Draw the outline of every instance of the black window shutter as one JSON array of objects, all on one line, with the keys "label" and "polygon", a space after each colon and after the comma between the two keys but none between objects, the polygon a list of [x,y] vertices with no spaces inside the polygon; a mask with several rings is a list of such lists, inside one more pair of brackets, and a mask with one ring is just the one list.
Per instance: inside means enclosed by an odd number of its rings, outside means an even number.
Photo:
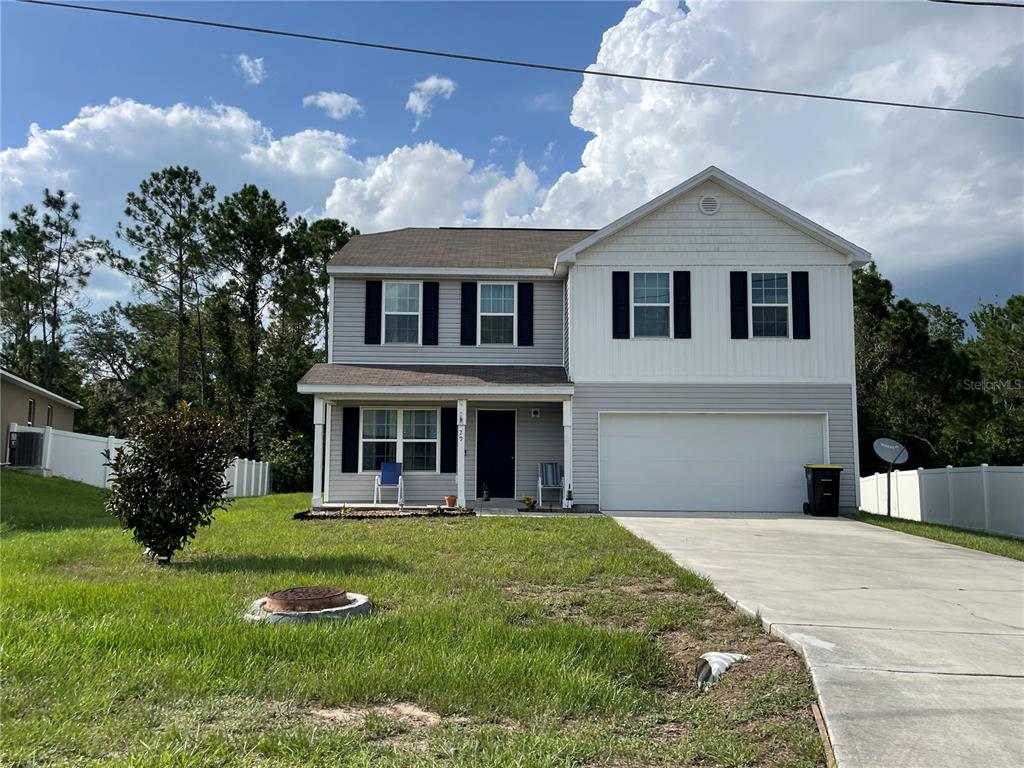
[{"label": "black window shutter", "polygon": [[438,345],[439,296],[439,282],[423,282],[423,345]]},{"label": "black window shutter", "polygon": [[380,345],[381,341],[382,281],[368,281],[366,282],[365,301],[365,319],[364,344]]},{"label": "black window shutter", "polygon": [[533,317],[534,295],[534,284],[529,282],[522,282],[518,284],[517,329],[517,342],[519,346],[533,346]]},{"label": "black window shutter", "polygon": [[461,345],[475,346],[477,342],[477,282],[462,282],[461,287]]},{"label": "black window shutter", "polygon": [[342,473],[358,473],[359,437],[359,407],[344,407],[342,411]]},{"label": "black window shutter", "polygon": [[689,271],[674,271],[673,276],[673,323],[674,337],[678,339],[691,338],[691,284]]},{"label": "black window shutter", "polygon": [[731,271],[730,276],[730,301],[731,339],[743,339],[748,338],[748,311],[747,288],[747,271]]},{"label": "black window shutter", "polygon": [[457,446],[458,442],[457,429],[457,416],[455,408],[442,408],[440,423],[440,473],[455,473],[457,469]]},{"label": "black window shutter", "polygon": [[810,339],[809,275],[807,271],[793,271],[792,276],[793,335],[793,339]]},{"label": "black window shutter", "polygon": [[612,273],[612,303],[613,339],[630,339],[630,311],[629,288],[630,280],[629,273],[624,271],[617,271]]}]

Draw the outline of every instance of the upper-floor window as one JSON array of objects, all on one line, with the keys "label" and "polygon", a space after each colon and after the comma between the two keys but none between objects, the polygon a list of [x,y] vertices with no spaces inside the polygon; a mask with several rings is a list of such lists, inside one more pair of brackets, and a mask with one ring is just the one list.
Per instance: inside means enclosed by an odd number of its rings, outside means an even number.
[{"label": "upper-floor window", "polygon": [[383,325],[383,339],[385,344],[420,344],[421,308],[420,283],[404,282],[385,282],[383,288],[384,298]]},{"label": "upper-floor window", "polygon": [[53,423],[53,405],[47,405],[46,414],[46,426],[52,427]]},{"label": "upper-floor window", "polygon": [[435,409],[363,409],[361,432],[361,470],[369,472],[379,471],[384,462],[401,462],[405,472],[436,472],[440,471],[439,458],[439,412]]},{"label": "upper-floor window", "polygon": [[28,399],[27,418],[27,426],[33,426],[35,421],[35,412],[36,404],[35,399]]},{"label": "upper-floor window", "polygon": [[669,273],[642,273],[638,272],[633,274],[633,337],[668,337],[670,333],[670,288]]},{"label": "upper-floor window", "polygon": [[515,344],[516,287],[514,283],[480,283],[479,310],[479,334],[480,344],[498,344],[511,345]]},{"label": "upper-floor window", "polygon": [[751,276],[751,335],[755,338],[789,338],[789,273],[777,273],[753,272]]}]

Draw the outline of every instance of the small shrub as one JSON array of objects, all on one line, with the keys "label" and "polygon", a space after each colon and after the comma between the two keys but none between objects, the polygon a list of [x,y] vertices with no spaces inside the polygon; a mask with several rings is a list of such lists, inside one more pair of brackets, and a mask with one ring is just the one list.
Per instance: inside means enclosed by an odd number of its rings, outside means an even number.
[{"label": "small shrub", "polygon": [[184,401],[176,408],[163,414],[142,416],[129,421],[126,445],[116,450],[114,457],[106,456],[113,475],[111,492],[107,501],[107,510],[160,562],[168,562],[172,555],[193,539],[199,527],[209,525],[216,510],[224,508],[224,495],[229,487],[224,478],[224,473],[232,458],[229,451],[228,427],[220,419],[191,409]]},{"label": "small shrub", "polygon": [[523,495],[522,502],[527,509],[534,509],[537,505],[537,501],[528,495]]}]

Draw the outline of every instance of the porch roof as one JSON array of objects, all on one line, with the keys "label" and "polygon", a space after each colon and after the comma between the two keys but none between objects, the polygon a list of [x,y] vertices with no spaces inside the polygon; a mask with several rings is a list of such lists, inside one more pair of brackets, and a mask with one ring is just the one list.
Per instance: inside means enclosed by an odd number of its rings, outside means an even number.
[{"label": "porch roof", "polygon": [[571,396],[573,388],[564,368],[559,366],[453,365],[382,365],[323,363],[314,365],[298,382],[298,392],[327,395],[368,394],[400,394],[499,395],[506,394],[548,396]]}]

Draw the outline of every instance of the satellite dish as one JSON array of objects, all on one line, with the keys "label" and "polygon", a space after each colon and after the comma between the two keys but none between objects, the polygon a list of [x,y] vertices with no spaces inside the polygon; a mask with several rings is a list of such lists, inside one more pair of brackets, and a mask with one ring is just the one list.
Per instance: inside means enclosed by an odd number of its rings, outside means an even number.
[{"label": "satellite dish", "polygon": [[905,463],[909,457],[908,451],[902,444],[895,440],[888,438],[879,438],[874,441],[873,448],[878,457],[891,465],[896,465]]}]

